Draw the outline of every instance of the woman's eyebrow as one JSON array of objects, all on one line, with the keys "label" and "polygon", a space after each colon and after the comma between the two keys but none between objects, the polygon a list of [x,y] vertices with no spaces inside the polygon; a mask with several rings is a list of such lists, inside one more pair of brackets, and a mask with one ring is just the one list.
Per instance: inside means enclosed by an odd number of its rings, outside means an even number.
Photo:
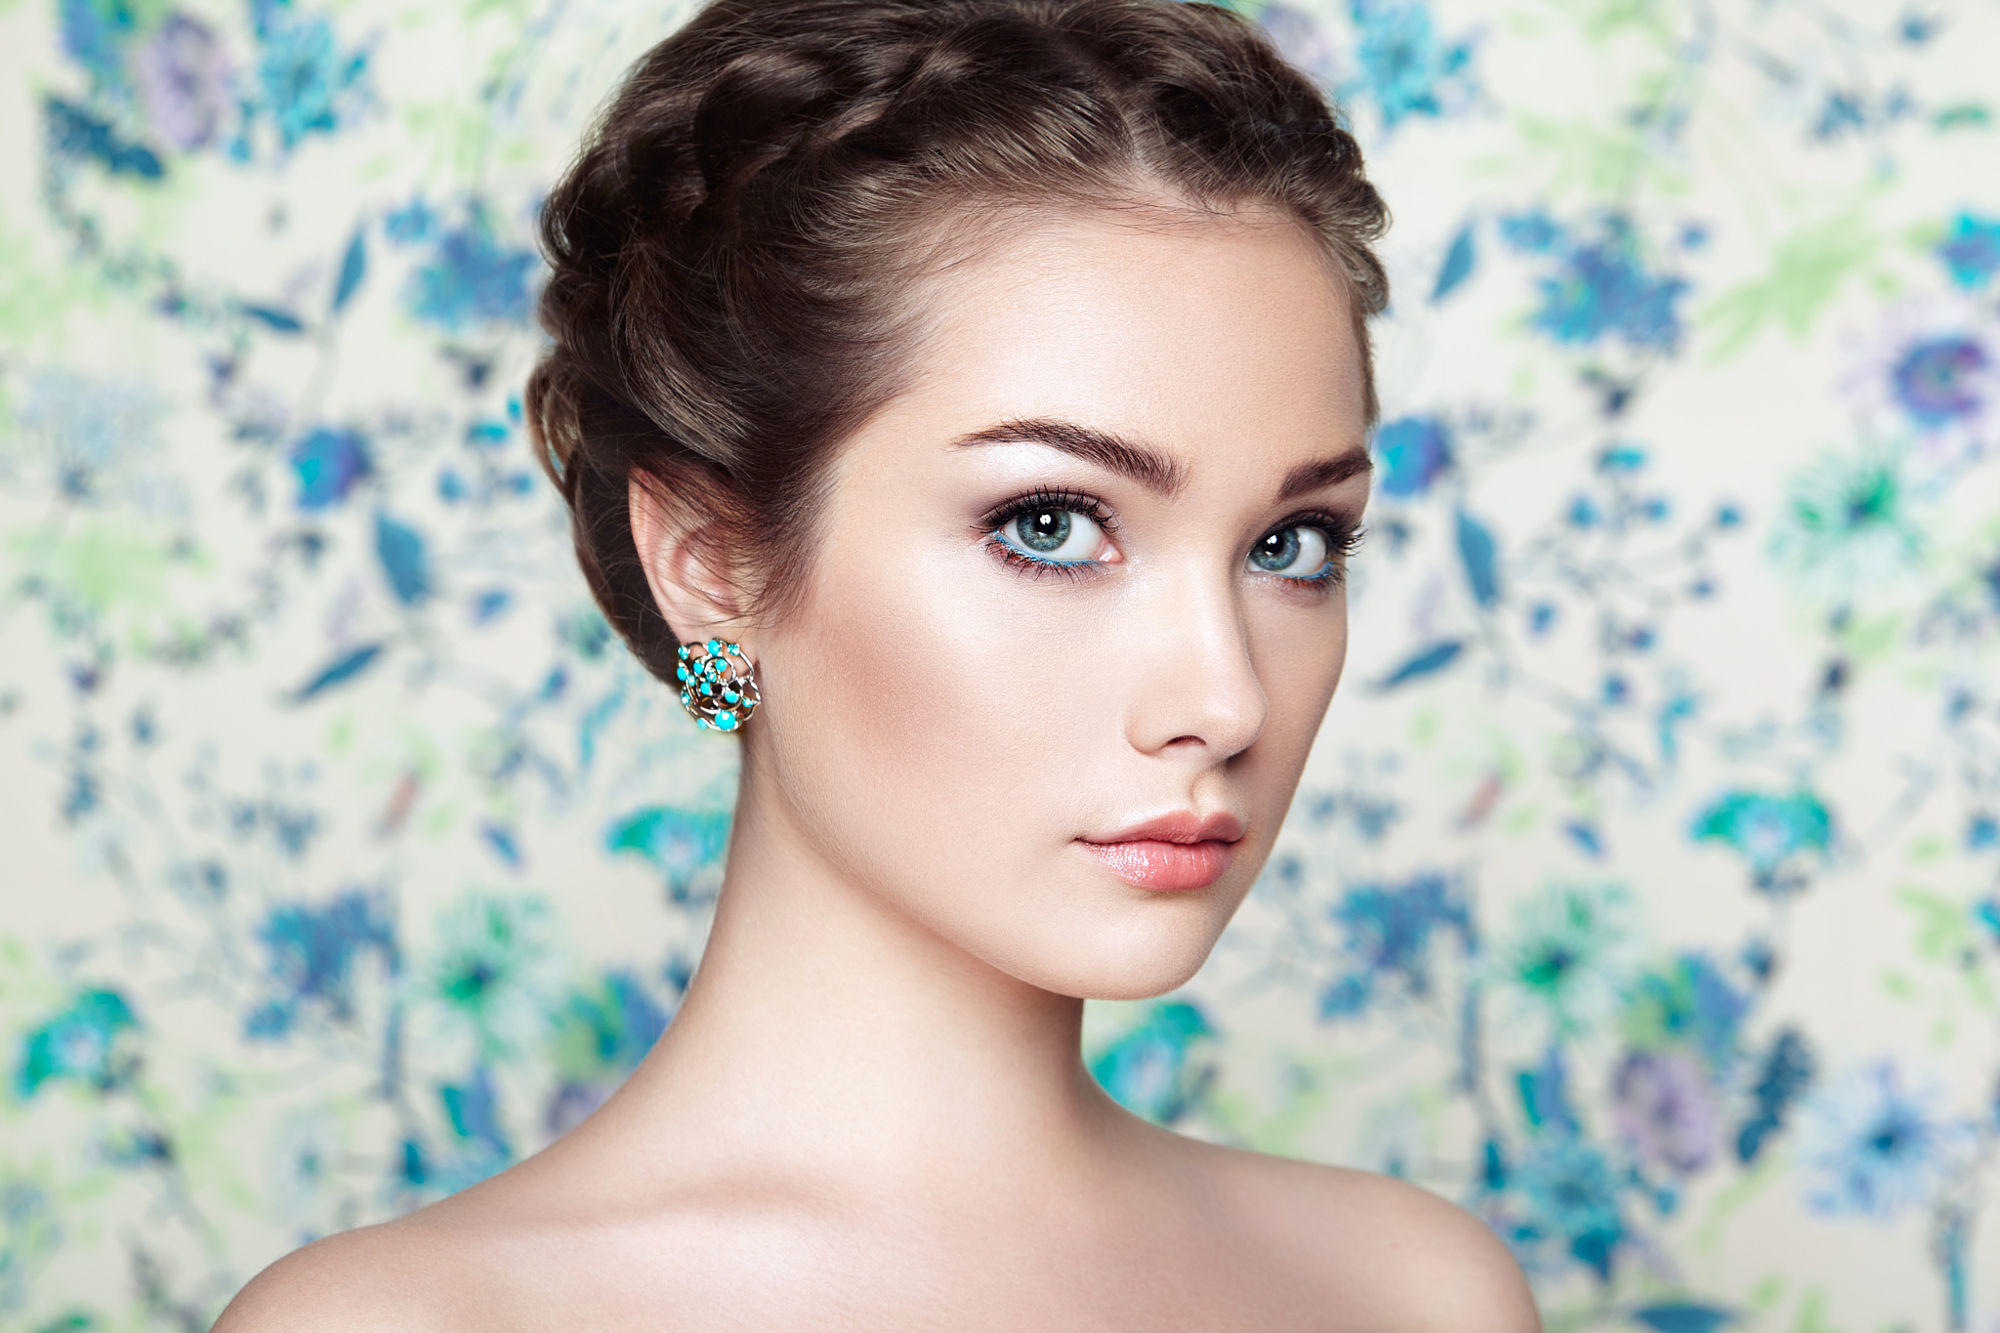
[{"label": "woman's eyebrow", "polygon": [[[1133,480],[1168,499],[1183,494],[1191,477],[1187,464],[1152,445],[1115,433],[1057,417],[1010,418],[955,438],[953,447],[1010,442],[1034,442],[1051,446]],[[1365,445],[1352,447],[1338,454],[1297,464],[1286,473],[1275,494],[1277,503],[1373,470],[1372,460]]]}]

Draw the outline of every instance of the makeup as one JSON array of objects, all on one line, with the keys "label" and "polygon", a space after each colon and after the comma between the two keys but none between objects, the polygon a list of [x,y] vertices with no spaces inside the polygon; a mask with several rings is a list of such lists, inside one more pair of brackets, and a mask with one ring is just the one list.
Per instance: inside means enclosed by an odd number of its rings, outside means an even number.
[{"label": "makeup", "polygon": [[1078,845],[1125,880],[1143,888],[1171,891],[1204,888],[1219,878],[1229,863],[1236,847],[1233,842],[1211,839],[1188,843],[1143,839],[1098,844],[1078,839]]}]

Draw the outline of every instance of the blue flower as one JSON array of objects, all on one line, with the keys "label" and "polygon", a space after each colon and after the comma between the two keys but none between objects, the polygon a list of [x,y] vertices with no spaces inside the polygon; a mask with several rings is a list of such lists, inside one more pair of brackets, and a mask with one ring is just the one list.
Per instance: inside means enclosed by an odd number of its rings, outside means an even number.
[{"label": "blue flower", "polygon": [[1435,117],[1441,115],[1440,88],[1463,79],[1473,50],[1470,41],[1441,45],[1433,31],[1429,10],[1417,0],[1350,0],[1350,13],[1358,29],[1356,54],[1361,76],[1342,91],[1348,95],[1363,92],[1378,104],[1385,126],[1393,127],[1405,117],[1419,114]]},{"label": "blue flower", "polygon": [[62,0],[59,7],[61,39],[63,51],[90,72],[94,86],[100,90],[117,84],[121,76],[125,46],[135,28],[136,16],[130,0]]},{"label": "blue flower", "polygon": [[[1871,437],[1852,450],[1826,450],[1796,472],[1788,484],[1788,493],[1767,538],[1766,554],[1785,567],[1806,592],[1821,599],[1843,604],[1910,580],[1923,569],[1931,531],[1924,487],[1910,451],[1885,438]],[[1803,819],[1810,824],[1821,816],[1808,805],[1789,812],[1770,810],[1753,812],[1765,820]]]},{"label": "blue flower", "polygon": [[134,1059],[120,1053],[116,1042],[121,1033],[137,1027],[137,1020],[121,992],[102,988],[83,992],[67,1008],[27,1034],[13,1082],[16,1095],[25,1101],[50,1081],[70,1080],[107,1093],[127,1081],[137,1065]]},{"label": "blue flower", "polygon": [[1749,999],[1732,985],[1711,959],[1700,951],[1681,952],[1667,971],[1645,973],[1635,983],[1623,1023],[1628,1041],[1641,1050],[1656,1050],[1683,1043],[1692,1044],[1716,1075],[1727,1071],[1737,1058],[1740,1027],[1749,1009]]},{"label": "blue flower", "polygon": [[355,430],[317,427],[293,444],[288,459],[298,479],[297,505],[306,510],[326,509],[344,499],[358,481],[372,474],[373,469],[365,437]]},{"label": "blue flower", "polygon": [[557,1071],[571,1078],[604,1078],[625,1076],[644,1057],[666,1028],[667,1015],[630,972],[615,969],[604,976],[594,991],[573,991],[560,1013],[552,1043]]},{"label": "blue flower", "polygon": [[1937,245],[1936,252],[1947,267],[1954,284],[1971,291],[1981,286],[2000,269],[2000,218],[1984,219],[1962,210],[1955,218],[1952,231]]},{"label": "blue flower", "polygon": [[55,482],[65,499],[90,502],[117,499],[143,491],[153,478],[149,457],[158,447],[161,404],[153,392],[136,382],[80,375],[56,366],[30,374],[14,414],[18,440],[38,442],[45,447]]},{"label": "blue flower", "polygon": [[1779,869],[1794,858],[1811,851],[1826,856],[1832,839],[1832,815],[1822,801],[1808,790],[1776,795],[1746,790],[1727,790],[1696,814],[1689,832],[1694,841],[1722,841],[1749,860],[1757,887],[1768,891],[1784,887],[1776,875]]},{"label": "blue flower", "polygon": [[1429,942],[1434,931],[1442,927],[1456,931],[1462,943],[1468,943],[1471,927],[1469,907],[1445,877],[1425,871],[1404,885],[1363,885],[1350,890],[1330,914],[1345,927],[1346,948],[1361,970],[1342,977],[1321,998],[1322,1017],[1360,1012],[1372,997],[1375,982],[1385,977],[1396,977],[1411,995],[1420,997],[1430,993]]},{"label": "blue flower", "polygon": [[1574,1135],[1557,1135],[1539,1139],[1514,1169],[1512,1183],[1521,1196],[1525,1214],[1516,1225],[1517,1239],[1536,1245],[1559,1243],[1604,1279],[1609,1279],[1615,1252],[1627,1233],[1619,1196],[1620,1180],[1600,1150]]},{"label": "blue flower", "polygon": [[408,979],[407,993],[412,1003],[412,1045],[431,1050],[462,1049],[478,1063],[527,1055],[551,1033],[564,991],[565,964],[558,923],[547,902],[540,897],[469,890],[453,901],[439,916],[435,942]]},{"label": "blue flower", "polygon": [[343,54],[337,47],[331,26],[324,17],[305,17],[284,9],[270,12],[258,69],[263,111],[275,122],[283,148],[288,151],[310,134],[331,132],[341,127],[344,113],[357,99],[368,58],[365,51]]},{"label": "blue flower", "polygon": [[1540,279],[1541,306],[1529,323],[1562,343],[1592,344],[1608,336],[1618,336],[1636,348],[1676,349],[1683,330],[1675,306],[1690,285],[1684,278],[1650,275],[1640,266],[1628,221],[1615,215],[1608,222],[1604,239],[1568,247],[1559,270]]},{"label": "blue flower", "polygon": [[[727,845],[733,815],[727,810],[697,810],[676,806],[646,806],[618,818],[606,828],[601,842],[607,853],[634,852],[650,862],[671,883],[680,885],[717,863]],[[588,759],[589,742],[586,736],[585,755]]]},{"label": "blue flower", "polygon": [[256,933],[267,950],[266,973],[280,993],[255,1009],[246,1021],[246,1037],[274,1038],[288,1033],[300,1008],[310,1002],[324,1007],[335,1021],[346,1022],[353,1017],[352,976],[355,959],[364,951],[376,951],[393,974],[399,964],[394,929],[380,896],[350,889],[320,907],[299,902],[279,904],[270,911]]},{"label": "blue flower", "polygon": [[1557,880],[1545,884],[1513,903],[1511,923],[1498,932],[1480,965],[1485,979],[1497,988],[1495,999],[1509,1011],[1502,1022],[1545,1022],[1558,1038],[1587,1031],[1614,1013],[1640,967],[1640,948],[1631,894],[1621,882]]},{"label": "blue flower", "polygon": [[1376,431],[1373,450],[1382,467],[1376,486],[1379,493],[1401,496],[1420,496],[1427,492],[1438,478],[1453,465],[1453,456],[1449,429],[1440,418],[1433,416],[1406,416],[1382,424]]},{"label": "blue flower", "polygon": [[277,1123],[264,1162],[269,1199],[280,1217],[295,1223],[313,1220],[326,1204],[333,1187],[339,1182],[350,1153],[341,1121],[331,1108],[323,1103],[308,1103],[291,1110]]},{"label": "blue flower", "polygon": [[525,323],[531,309],[529,281],[539,259],[532,249],[499,245],[494,238],[485,210],[475,203],[465,224],[438,236],[430,260],[413,275],[407,300],[415,317],[453,333],[472,325],[486,322]]},{"label": "blue flower", "polygon": [[1089,1070],[1106,1092],[1127,1109],[1163,1125],[1178,1119],[1201,1097],[1214,1068],[1191,1063],[1190,1046],[1216,1034],[1201,1010],[1191,1003],[1176,1000],[1154,1004],[1138,1024],[1112,1042],[1090,1061]]},{"label": "blue flower", "polygon": [[1970,1126],[1947,1118],[1940,1107],[1945,1093],[1940,1079],[1907,1080],[1893,1058],[1885,1057],[1868,1062],[1823,1085],[1800,1104],[1794,1132],[1796,1156],[1809,1178],[1806,1199],[1812,1210],[1825,1214],[1858,1214],[1885,1220],[1929,1201],[1938,1187],[1961,1165],[1960,1156],[1977,1137]]},{"label": "blue flower", "polygon": [[632,973],[616,969],[606,974],[595,990],[575,990],[559,1014],[551,1045],[557,1081],[544,1108],[544,1128],[552,1136],[561,1135],[596,1108],[645,1056],[666,1028],[667,1014]]},{"label": "blue flower", "polygon": [[452,1137],[445,1154],[432,1151],[416,1138],[404,1138],[396,1175],[402,1184],[445,1195],[459,1191],[490,1177],[513,1162],[514,1149],[501,1118],[500,1090],[487,1063],[480,1062],[463,1082],[438,1085],[439,1099],[448,1118]]}]

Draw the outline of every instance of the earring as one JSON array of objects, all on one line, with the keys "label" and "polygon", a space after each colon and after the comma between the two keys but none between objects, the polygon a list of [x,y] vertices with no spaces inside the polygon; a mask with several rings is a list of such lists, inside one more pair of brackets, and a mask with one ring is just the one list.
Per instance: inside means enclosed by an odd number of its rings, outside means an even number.
[{"label": "earring", "polygon": [[[704,643],[679,645],[677,675],[682,684],[680,701],[703,728],[727,731],[739,730],[761,700],[753,668],[737,643],[711,638]],[[725,654],[734,655],[742,670],[732,672]],[[692,647],[703,648],[704,656],[690,658]]]}]

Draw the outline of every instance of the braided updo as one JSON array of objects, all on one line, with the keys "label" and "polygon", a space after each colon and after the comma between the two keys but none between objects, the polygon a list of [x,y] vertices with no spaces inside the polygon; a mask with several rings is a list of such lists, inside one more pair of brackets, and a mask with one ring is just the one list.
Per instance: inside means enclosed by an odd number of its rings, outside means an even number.
[{"label": "braided updo", "polygon": [[1247,18],[1199,0],[713,0],[632,66],[544,205],[539,228],[552,272],[540,298],[539,322],[553,340],[526,383],[525,413],[538,460],[569,504],[576,552],[596,601],[648,671],[674,685],[677,639],[654,603],[632,539],[628,487],[637,478],[687,522],[719,570],[740,576],[751,615],[781,620],[801,588],[835,448],[903,390],[926,334],[923,279],[1037,217],[1115,209],[1195,213],[1263,203],[1303,222],[1348,294],[1371,429],[1379,417],[1366,319],[1387,305],[1387,276],[1372,250],[1389,216],[1324,93]]}]

